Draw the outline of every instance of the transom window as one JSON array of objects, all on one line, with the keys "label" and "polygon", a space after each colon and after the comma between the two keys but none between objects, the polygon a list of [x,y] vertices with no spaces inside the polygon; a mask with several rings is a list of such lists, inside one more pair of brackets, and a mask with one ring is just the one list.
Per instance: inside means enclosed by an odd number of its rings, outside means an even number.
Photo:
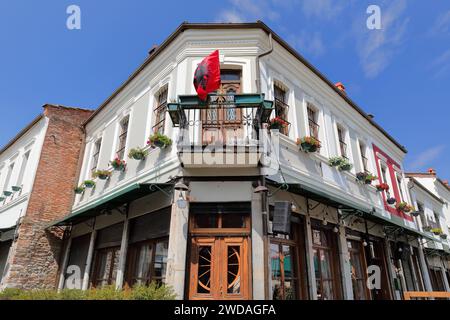
[{"label": "transom window", "polygon": [[309,103],[307,108],[308,118],[308,123],[310,135],[318,140],[319,138],[319,127],[317,118],[317,112]]},{"label": "transom window", "polygon": [[153,128],[153,132],[158,132],[162,134],[164,133],[165,121],[166,113],[167,109],[168,89],[167,85],[163,88],[162,88],[156,96],[156,104],[154,109],[155,119]]},{"label": "transom window", "polygon": [[116,154],[119,159],[123,159],[124,157],[125,150],[126,146],[126,142],[128,133],[129,121],[129,116],[126,116],[120,123],[120,133],[119,137],[118,146]]}]

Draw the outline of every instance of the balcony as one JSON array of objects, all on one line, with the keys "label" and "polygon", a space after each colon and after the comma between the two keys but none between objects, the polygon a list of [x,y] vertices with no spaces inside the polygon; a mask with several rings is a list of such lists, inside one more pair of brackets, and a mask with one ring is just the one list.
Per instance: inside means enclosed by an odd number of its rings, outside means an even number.
[{"label": "balcony", "polygon": [[180,127],[180,132],[177,143],[179,157],[184,167],[254,167],[258,165],[261,155],[262,136],[269,118],[273,110],[273,102],[264,100],[264,94],[210,94],[206,101],[200,101],[196,95],[187,95],[179,96],[179,101],[168,105],[169,114],[175,127]]}]

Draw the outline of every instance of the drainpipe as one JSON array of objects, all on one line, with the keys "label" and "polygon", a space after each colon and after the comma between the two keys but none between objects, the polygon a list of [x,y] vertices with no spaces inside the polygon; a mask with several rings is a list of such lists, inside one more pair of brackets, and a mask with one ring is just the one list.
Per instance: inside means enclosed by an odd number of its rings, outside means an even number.
[{"label": "drainpipe", "polygon": [[269,46],[270,46],[269,50],[266,51],[260,54],[256,57],[256,81],[257,93],[261,93],[262,91],[261,85],[260,66],[260,58],[261,58],[269,54],[273,51],[273,44],[272,37],[272,33],[269,33]]}]

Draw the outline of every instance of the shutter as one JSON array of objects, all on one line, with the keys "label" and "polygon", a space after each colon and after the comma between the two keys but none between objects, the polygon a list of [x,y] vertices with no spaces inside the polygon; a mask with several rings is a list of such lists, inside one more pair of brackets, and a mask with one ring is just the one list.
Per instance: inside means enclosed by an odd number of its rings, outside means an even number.
[{"label": "shutter", "polygon": [[98,249],[110,247],[120,246],[122,237],[123,226],[123,222],[122,222],[100,230],[98,231],[96,245],[96,249]]},{"label": "shutter", "polygon": [[151,213],[135,218],[130,221],[131,226],[130,230],[129,243],[134,243],[142,241],[164,237],[169,235],[170,223],[171,211],[171,207],[168,207],[152,213]]}]

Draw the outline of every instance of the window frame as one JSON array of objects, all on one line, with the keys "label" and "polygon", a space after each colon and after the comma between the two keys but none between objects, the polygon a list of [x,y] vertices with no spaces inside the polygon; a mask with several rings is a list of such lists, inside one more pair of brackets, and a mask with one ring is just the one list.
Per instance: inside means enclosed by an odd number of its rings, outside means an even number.
[{"label": "window frame", "polygon": [[154,107],[153,109],[154,119],[152,127],[152,133],[158,132],[164,135],[165,131],[166,117],[167,113],[168,95],[168,84],[166,84],[157,91],[154,96]]},{"label": "window frame", "polygon": [[116,152],[116,157],[120,159],[124,159],[125,157],[125,153],[127,146],[128,135],[129,129],[130,119],[130,115],[127,115],[123,117],[119,123],[119,130],[118,142]]},{"label": "window frame", "polygon": [[[116,269],[116,276],[118,269],[119,265],[115,263],[115,254],[120,254],[120,246],[114,246],[110,247],[99,248],[95,250],[94,268],[93,269],[91,279],[91,284],[92,288],[99,288],[104,287],[100,283],[106,280],[107,281],[107,285],[111,285],[115,284],[116,278],[113,277],[114,273],[114,269]],[[99,278],[100,266],[100,261],[99,256],[101,255],[108,259],[108,254],[112,251],[112,262],[109,267],[108,274],[108,278]]]},{"label": "window frame", "polygon": [[349,156],[347,138],[347,131],[341,124],[337,123],[336,126],[338,145],[339,154],[344,158],[348,160],[349,160]]},{"label": "window frame", "polygon": [[306,102],[306,109],[308,125],[309,136],[311,136],[320,141],[320,125],[318,124],[319,120],[319,111],[315,105],[310,102]]},{"label": "window frame", "polygon": [[[97,170],[100,156],[101,149],[103,141],[103,138],[101,137],[99,138],[98,138],[94,141],[93,146],[91,159],[90,172],[91,175]],[[98,149],[97,147],[98,145]]]},{"label": "window frame", "polygon": [[[289,111],[290,107],[288,101],[289,103],[289,92],[288,88],[284,85],[277,81],[273,85],[274,110],[275,116],[280,118],[288,124],[280,129],[280,133],[285,134],[283,135],[289,136],[290,124],[288,120],[289,116]],[[279,111],[281,107],[282,111],[280,113]],[[281,99],[277,98],[281,96]]]}]

